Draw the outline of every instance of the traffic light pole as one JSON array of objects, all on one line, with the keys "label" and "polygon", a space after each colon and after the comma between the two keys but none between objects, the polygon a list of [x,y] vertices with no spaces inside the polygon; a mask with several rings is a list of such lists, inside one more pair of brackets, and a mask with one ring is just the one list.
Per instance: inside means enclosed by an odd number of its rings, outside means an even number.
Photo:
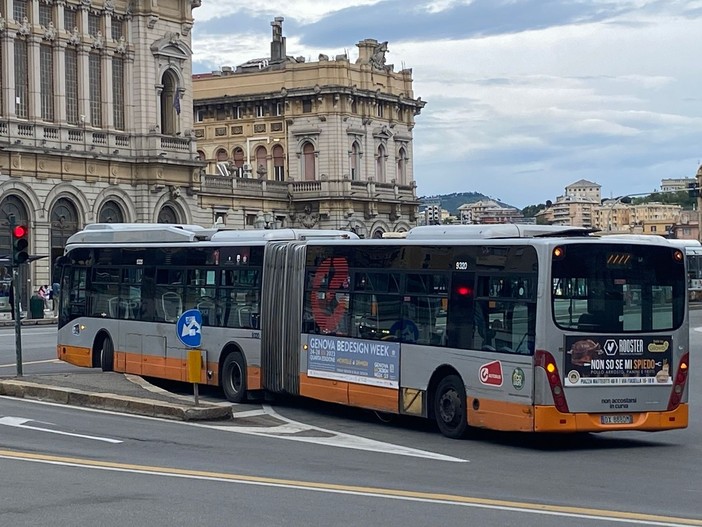
[{"label": "traffic light pole", "polygon": [[[11,308],[13,310],[15,323],[16,360],[17,377],[23,377],[22,356],[22,343],[21,332],[20,303],[19,270],[14,261],[14,253],[13,255],[13,261],[11,265],[12,278],[13,298],[14,302]],[[12,214],[9,219],[10,237],[14,252],[14,245],[13,234],[15,226],[15,218]]]}]

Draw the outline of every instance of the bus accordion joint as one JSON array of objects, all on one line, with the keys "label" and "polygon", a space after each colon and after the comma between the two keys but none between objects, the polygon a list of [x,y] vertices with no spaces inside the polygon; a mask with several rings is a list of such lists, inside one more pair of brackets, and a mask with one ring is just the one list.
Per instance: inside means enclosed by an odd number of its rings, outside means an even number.
[{"label": "bus accordion joint", "polygon": [[543,350],[536,350],[535,355],[535,365],[544,369],[546,373],[548,382],[550,387],[556,409],[562,413],[569,413],[568,405],[566,400],[557,365],[553,355],[547,351]]},{"label": "bus accordion joint", "polygon": [[689,361],[689,352],[686,352],[681,358],[675,377],[667,409],[669,411],[675,410],[680,404],[686,383],[689,369],[688,365]]}]

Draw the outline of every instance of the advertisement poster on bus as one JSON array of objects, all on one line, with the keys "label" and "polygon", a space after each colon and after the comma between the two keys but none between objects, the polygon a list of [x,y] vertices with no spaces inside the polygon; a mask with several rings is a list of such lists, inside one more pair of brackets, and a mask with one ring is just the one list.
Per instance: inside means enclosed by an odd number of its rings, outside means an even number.
[{"label": "advertisement poster on bus", "polygon": [[672,353],[672,340],[668,337],[656,337],[646,336],[630,338],[599,336],[569,336],[565,338],[565,386],[642,385],[671,385],[673,372],[671,363]]},{"label": "advertisement poster on bus", "polygon": [[315,336],[307,337],[307,374],[311,377],[323,378],[389,388],[399,388],[399,365],[400,347],[398,342],[378,341],[367,341],[328,336]]}]

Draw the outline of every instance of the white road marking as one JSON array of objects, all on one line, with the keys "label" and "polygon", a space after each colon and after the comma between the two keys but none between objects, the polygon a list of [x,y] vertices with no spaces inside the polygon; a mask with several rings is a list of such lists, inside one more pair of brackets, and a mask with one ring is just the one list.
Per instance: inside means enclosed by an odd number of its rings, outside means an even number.
[{"label": "white road marking", "polygon": [[[289,424],[274,427],[279,435],[266,433],[267,427],[249,427],[214,425],[190,422],[183,422],[160,418],[91,408],[75,407],[70,408],[79,411],[98,413],[147,420],[152,420],[177,426],[187,426],[249,435],[317,444],[326,446],[351,449],[443,461],[460,463],[469,462],[469,460],[440,454],[429,451],[410,448],[342,433],[296,422],[283,417],[265,405],[264,412]],[[10,399],[19,402],[59,407],[65,410],[67,405],[49,402],[0,396],[0,399]],[[325,433],[331,437],[305,437],[288,435],[313,430]]]},{"label": "white road marking", "polygon": [[8,416],[0,418],[0,425],[50,433],[80,438],[88,439],[115,444],[123,443],[121,442],[123,441],[114,439],[102,437],[70,433],[56,430],[32,426],[26,425],[32,419],[28,419]]},{"label": "white road marking", "polygon": [[[25,365],[29,365],[49,363],[58,363],[62,362],[58,359],[47,359],[49,360],[29,361],[23,361],[22,364]],[[0,368],[12,368],[16,367],[16,362],[14,363],[8,364],[4,364],[0,365]]]},{"label": "white road marking", "polygon": [[253,417],[264,415],[267,415],[267,412],[262,409],[260,410],[254,410],[238,412],[233,412],[232,417],[235,419]]}]

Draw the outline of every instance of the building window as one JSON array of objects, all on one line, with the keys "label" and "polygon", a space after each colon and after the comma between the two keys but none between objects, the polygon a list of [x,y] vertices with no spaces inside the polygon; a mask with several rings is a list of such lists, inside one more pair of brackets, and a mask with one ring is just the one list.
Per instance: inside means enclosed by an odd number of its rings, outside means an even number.
[{"label": "building window", "polygon": [[382,145],[380,145],[377,150],[376,167],[376,180],[379,182],[385,182],[385,164],[386,158],[385,147]]},{"label": "building window", "polygon": [[382,103],[378,103],[376,107],[376,108],[377,117],[381,117],[380,118],[384,117],[384,106]]},{"label": "building window", "polygon": [[274,115],[277,116],[282,116],[283,114],[283,104],[279,102],[274,104]]},{"label": "building window", "polygon": [[196,111],[196,122],[203,122],[205,118],[206,111],[201,109],[200,109]]},{"label": "building window", "polygon": [[70,6],[64,6],[64,28],[66,32],[71,33],[77,28],[77,23],[76,12],[68,7]]},{"label": "building window", "polygon": [[112,74],[113,96],[113,111],[114,127],[119,130],[125,130],[125,101],[124,78],[124,59],[116,57],[114,57],[112,61]]},{"label": "building window", "polygon": [[396,180],[398,184],[405,184],[407,175],[407,156],[405,148],[400,148],[398,155],[397,163],[397,167]]},{"label": "building window", "polygon": [[111,21],[111,35],[113,40],[119,41],[122,36],[124,36],[124,21],[113,17]]},{"label": "building window", "polygon": [[53,51],[51,46],[42,44],[40,47],[40,64],[41,76],[40,80],[41,92],[41,116],[44,121],[54,122],[54,74]]},{"label": "building window", "polygon": [[284,181],[285,177],[285,168],[284,166],[285,162],[284,149],[279,145],[275,145],[272,151],[274,167],[274,177],[275,181]]},{"label": "building window", "polygon": [[25,17],[29,18],[27,0],[14,0],[13,5],[13,17],[16,22],[22,23]]},{"label": "building window", "polygon": [[267,152],[265,147],[260,146],[255,150],[256,166],[256,173],[258,178],[263,179],[267,179]]},{"label": "building window", "polygon": [[238,147],[233,150],[233,160],[235,168],[235,173],[236,177],[243,177],[244,173],[243,171],[244,163],[244,152],[242,148]]},{"label": "building window", "polygon": [[91,13],[89,13],[88,18],[88,31],[89,35],[94,37],[98,35],[98,32],[101,32],[101,20],[99,15]]},{"label": "building window", "polygon": [[352,145],[351,158],[350,162],[351,178],[352,180],[356,181],[360,179],[360,148],[358,142],[354,141]]},{"label": "building window", "polygon": [[311,181],[315,180],[316,169],[315,164],[315,150],[313,145],[309,142],[305,142],[302,149],[303,157],[302,155],[304,180]]},{"label": "building window", "polygon": [[311,113],[312,111],[312,103],[311,99],[304,99],[302,102],[302,109],[303,113]]},{"label": "building window", "polygon": [[53,21],[53,10],[51,5],[40,2],[39,5],[39,24],[47,29]]},{"label": "building window", "polygon": [[356,100],[353,100],[351,103],[351,113],[357,113],[357,104]]},{"label": "building window", "polygon": [[259,118],[264,117],[265,115],[265,106],[263,105],[256,105],[255,109],[256,111],[256,117]]},{"label": "building window", "polygon": [[226,150],[222,149],[219,149],[216,154],[216,158],[217,162],[223,162],[227,160],[228,159],[228,155]]},{"label": "building window", "polygon": [[15,75],[16,116],[25,119],[28,117],[28,64],[27,41],[20,39],[16,39],[14,43]]},{"label": "building window", "polygon": [[89,63],[90,101],[91,125],[98,128],[103,126],[102,111],[102,85],[101,64],[100,55],[92,53],[89,56]]},{"label": "building window", "polygon": [[68,46],[65,51],[65,69],[66,83],[65,87],[66,93],[66,119],[69,124],[77,124],[79,119],[78,102],[78,67],[77,50]]}]

